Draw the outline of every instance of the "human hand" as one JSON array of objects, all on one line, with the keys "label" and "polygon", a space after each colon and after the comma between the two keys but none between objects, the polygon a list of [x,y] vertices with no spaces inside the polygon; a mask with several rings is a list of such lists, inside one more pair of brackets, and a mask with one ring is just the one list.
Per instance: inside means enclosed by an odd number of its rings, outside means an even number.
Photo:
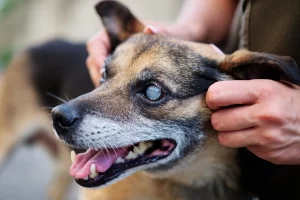
[{"label": "human hand", "polygon": [[106,32],[107,31],[101,31],[92,37],[87,43],[87,48],[89,55],[86,61],[86,64],[90,74],[92,81],[96,88],[97,87],[98,87],[100,83],[101,73],[102,75],[101,69],[104,62],[104,61],[108,55],[110,50],[110,41]]},{"label": "human hand", "polygon": [[[257,156],[276,164],[300,164],[300,87],[295,85],[281,83],[270,80],[238,80],[218,82],[212,85],[207,91],[206,101],[209,108],[217,111],[212,114],[211,121],[213,128],[219,132],[218,135],[219,140],[222,145],[235,148],[242,147],[246,147]],[[232,105],[242,105],[233,107],[225,107]]]}]

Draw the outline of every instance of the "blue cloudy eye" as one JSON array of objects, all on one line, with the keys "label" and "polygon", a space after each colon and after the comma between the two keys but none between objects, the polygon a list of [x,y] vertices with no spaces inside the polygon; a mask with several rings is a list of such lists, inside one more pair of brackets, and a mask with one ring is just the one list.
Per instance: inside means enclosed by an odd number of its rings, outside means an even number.
[{"label": "blue cloudy eye", "polygon": [[163,93],[160,87],[159,87],[155,85],[150,85],[146,88],[145,93],[145,97],[150,100],[152,101],[156,101],[160,100],[163,94]]}]

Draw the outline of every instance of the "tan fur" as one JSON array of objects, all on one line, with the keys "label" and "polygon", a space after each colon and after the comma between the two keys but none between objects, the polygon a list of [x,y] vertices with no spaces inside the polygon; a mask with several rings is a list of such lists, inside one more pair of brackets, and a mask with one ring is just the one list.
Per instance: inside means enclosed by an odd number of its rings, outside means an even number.
[{"label": "tan fur", "polygon": [[150,178],[147,174],[143,173],[137,173],[125,179],[120,181],[117,183],[109,186],[103,189],[82,189],[82,194],[81,199],[88,200],[99,200],[97,199],[106,200],[148,200],[172,200],[179,199],[173,196],[171,192],[174,185],[170,182],[162,180]]},{"label": "tan fur", "polygon": [[36,91],[35,91],[30,78],[31,69],[30,64],[30,57],[25,52],[16,57],[8,68],[3,77],[3,79],[0,85],[0,164],[15,146],[19,142],[24,138],[41,140],[42,144],[47,146],[52,145],[50,148],[46,148],[56,160],[55,171],[55,176],[52,183],[51,182],[50,193],[51,199],[64,199],[67,190],[72,179],[68,174],[70,164],[69,153],[69,149],[63,144],[59,142],[53,137],[51,119],[48,112],[42,109]]},{"label": "tan fur", "polygon": [[[190,192],[182,196],[176,194],[178,191],[185,190],[184,187],[193,188],[199,188],[220,181],[226,180],[226,185],[233,190],[239,188],[233,177],[238,177],[239,172],[236,166],[235,156],[236,150],[226,148],[221,146],[218,141],[216,132],[212,128],[210,123],[207,123],[205,132],[209,138],[199,148],[203,149],[199,153],[188,156],[177,165],[174,170],[168,173],[164,172],[153,174],[144,172],[135,174],[104,188],[94,190],[92,189],[82,189],[81,199],[88,200],[100,199],[107,200],[111,199],[118,200],[170,200],[179,199],[177,200],[189,199]],[[114,76],[109,83],[109,90],[106,90],[107,94],[101,93],[96,94],[101,101],[111,94],[114,98],[109,101],[112,105],[112,100],[118,102],[124,101],[124,96],[114,96],[114,92],[127,85],[131,80],[135,80],[138,74],[143,70],[149,67],[154,70],[163,70],[169,73],[177,73],[176,68],[172,66],[172,62],[159,45],[155,46],[147,50],[137,58],[135,57],[138,52],[139,46],[133,41],[128,41],[116,49],[114,58],[109,68]],[[178,119],[186,119],[195,116],[200,112],[204,122],[209,122],[211,112],[207,107],[205,101],[205,95],[202,94],[182,101],[172,100],[157,109],[154,109],[150,112],[158,118],[170,117]],[[203,53],[201,54],[217,60],[222,60],[224,56],[215,51],[210,45],[190,43],[166,38],[166,40],[176,43],[188,46],[193,51]],[[176,91],[176,85],[164,80],[166,85],[174,91]],[[116,114],[121,116],[124,111],[118,106]],[[101,109],[106,109],[105,99]],[[218,191],[225,195],[227,191]],[[230,77],[224,77],[225,80]],[[176,173],[181,170],[180,174]],[[178,78],[181,74],[177,74]],[[138,43],[140,45],[143,41]],[[158,61],[160,65],[157,65]]]},{"label": "tan fur", "polygon": [[240,50],[231,55],[226,57],[220,64],[219,67],[225,71],[233,70],[231,69],[234,67],[239,66],[239,64],[248,62],[253,59],[253,53],[250,52],[246,50]]},{"label": "tan fur", "polygon": [[217,61],[219,61],[223,60],[226,56],[225,54],[222,54],[216,51],[212,46],[213,45],[201,43],[190,42],[188,41],[176,40],[176,42],[181,43],[186,45],[190,48],[204,57]]}]

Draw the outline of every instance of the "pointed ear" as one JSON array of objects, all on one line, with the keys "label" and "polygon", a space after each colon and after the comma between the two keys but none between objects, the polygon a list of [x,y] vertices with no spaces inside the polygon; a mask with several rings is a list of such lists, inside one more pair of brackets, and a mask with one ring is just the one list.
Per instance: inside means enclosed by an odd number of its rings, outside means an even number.
[{"label": "pointed ear", "polygon": [[300,71],[299,67],[295,61],[291,57],[279,56],[270,54],[262,53],[250,52],[246,50],[241,50],[236,52],[231,55],[226,56],[219,64],[220,69],[236,78],[248,80],[249,79],[264,79],[281,80],[290,82],[296,84],[300,84]]},{"label": "pointed ear", "polygon": [[103,1],[96,5],[96,10],[97,12],[100,16],[103,24],[108,34],[110,40],[111,46],[111,51],[113,52],[118,45],[129,37],[133,34],[141,32],[143,32],[144,26],[130,11],[127,7],[118,2],[114,1],[108,1],[110,0],[106,1]]}]

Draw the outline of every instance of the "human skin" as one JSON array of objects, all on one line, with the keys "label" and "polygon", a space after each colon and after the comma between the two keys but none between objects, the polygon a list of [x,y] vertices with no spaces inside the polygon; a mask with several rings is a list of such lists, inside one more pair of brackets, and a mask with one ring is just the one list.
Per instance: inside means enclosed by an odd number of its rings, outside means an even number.
[{"label": "human skin", "polygon": [[[214,129],[218,131],[218,137],[221,144],[225,146],[237,148],[238,147],[247,147],[253,153],[259,157],[276,164],[300,164],[300,106],[299,102],[300,98],[300,87],[293,84],[277,82],[270,80],[242,80],[218,82],[212,85],[207,91],[206,101],[209,108],[217,111],[212,114],[211,121]],[[240,105],[233,107],[220,109],[220,108],[234,105]]]},{"label": "human skin", "polygon": [[[207,91],[206,101],[209,108],[215,111],[212,115],[211,120],[214,129],[218,131],[218,136],[219,140],[222,145],[235,148],[242,147],[246,147],[257,156],[276,164],[300,164],[300,118],[298,114],[300,110],[300,87],[295,85],[282,83],[269,80],[248,80],[246,81],[224,81],[213,84]],[[146,24],[151,26],[145,29],[146,32],[150,31],[156,33],[169,35],[183,40],[198,41],[210,43],[218,43],[226,38],[237,2],[233,0],[185,0],[184,4],[175,24],[165,24],[154,22],[147,22]],[[101,31],[88,41],[87,46],[89,54],[87,61],[87,65],[94,85],[98,88],[101,75],[101,67],[103,62],[108,55],[110,47],[108,37],[105,31]],[[240,105],[234,107],[231,105]]]}]

